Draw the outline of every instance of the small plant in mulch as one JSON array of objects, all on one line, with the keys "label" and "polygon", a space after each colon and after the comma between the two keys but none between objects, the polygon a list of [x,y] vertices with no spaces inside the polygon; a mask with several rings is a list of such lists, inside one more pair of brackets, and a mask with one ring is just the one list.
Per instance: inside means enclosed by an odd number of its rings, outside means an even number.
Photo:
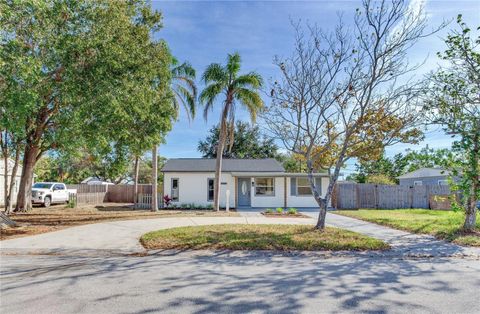
[{"label": "small plant in mulch", "polygon": [[287,214],[291,215],[295,215],[298,214],[298,210],[295,208],[289,208],[287,212]]},{"label": "small plant in mulch", "polygon": [[270,208],[268,208],[263,212],[261,213],[265,216],[274,217],[293,217],[308,218],[310,217],[300,213],[299,213],[297,209],[295,208],[289,208],[288,210],[284,211],[284,209],[279,207],[274,210]]}]

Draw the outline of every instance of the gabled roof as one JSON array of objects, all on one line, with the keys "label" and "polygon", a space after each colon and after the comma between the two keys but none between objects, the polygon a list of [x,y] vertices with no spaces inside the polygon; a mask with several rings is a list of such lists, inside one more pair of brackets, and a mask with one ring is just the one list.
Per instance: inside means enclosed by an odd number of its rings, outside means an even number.
[{"label": "gabled roof", "polygon": [[434,177],[438,177],[447,176],[451,173],[447,170],[439,168],[420,168],[420,169],[407,173],[401,176],[397,177],[399,179],[413,179],[417,178]]},{"label": "gabled roof", "polygon": [[[276,160],[272,158],[268,159],[222,159],[222,171],[226,172],[285,172],[285,170],[281,164]],[[170,159],[166,162],[161,171],[164,172],[214,172],[215,170],[216,159],[196,158],[177,158],[175,159]]]}]

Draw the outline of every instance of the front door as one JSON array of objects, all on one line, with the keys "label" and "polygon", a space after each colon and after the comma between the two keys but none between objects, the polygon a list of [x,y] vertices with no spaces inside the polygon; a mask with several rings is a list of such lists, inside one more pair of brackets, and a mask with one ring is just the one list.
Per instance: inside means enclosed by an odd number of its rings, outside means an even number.
[{"label": "front door", "polygon": [[251,192],[251,179],[249,178],[238,178],[237,194],[238,196],[238,207],[247,207],[251,206],[251,196],[250,198]]}]

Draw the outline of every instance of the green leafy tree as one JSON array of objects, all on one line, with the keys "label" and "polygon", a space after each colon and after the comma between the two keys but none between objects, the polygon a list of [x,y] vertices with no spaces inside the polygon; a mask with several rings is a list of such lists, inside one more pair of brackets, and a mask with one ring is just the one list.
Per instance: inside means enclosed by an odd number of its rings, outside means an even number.
[{"label": "green leafy tree", "polygon": [[[219,133],[219,139],[217,148],[214,195],[214,206],[215,210],[219,211],[219,196],[222,159],[229,128],[233,131],[235,119],[236,105],[242,105],[250,114],[251,120],[255,122],[257,114],[264,106],[263,102],[259,94],[259,90],[263,82],[262,78],[258,73],[252,72],[240,75],[241,62],[241,58],[238,53],[228,54],[227,65],[223,65],[216,63],[209,65],[203,74],[202,79],[206,86],[200,94],[200,101],[204,106],[204,116],[207,120],[208,112],[212,109],[221,94],[225,97],[222,101]],[[230,134],[234,134],[231,130]],[[232,139],[230,143],[234,143]]]},{"label": "green leafy tree", "polygon": [[9,81],[18,82],[17,86],[8,87],[10,91],[20,90],[20,94],[29,96],[26,102],[11,97],[15,115],[9,110],[7,118],[14,117],[15,124],[23,130],[23,169],[16,209],[28,210],[31,206],[31,185],[35,164],[46,151],[63,151],[86,145],[97,153],[108,156],[113,150],[136,148],[135,141],[147,146],[160,142],[165,133],[171,128],[171,120],[175,114],[171,99],[173,95],[170,90],[170,53],[164,41],[152,41],[152,34],[161,28],[161,14],[151,10],[149,4],[139,0],[125,2],[109,0],[95,1],[50,1],[38,2],[16,1],[5,1],[0,4],[0,19],[2,60],[13,60],[15,66],[8,67],[5,75]]},{"label": "green leafy tree", "polygon": [[410,150],[405,154],[399,153],[389,158],[384,154],[378,159],[370,159],[360,160],[356,165],[356,173],[347,177],[348,180],[352,180],[361,183],[368,183],[367,177],[381,175],[389,178],[393,182],[398,183],[397,177],[409,172],[422,168],[447,167],[451,152],[449,149],[433,149],[427,146],[417,151]]},{"label": "green leafy tree", "polygon": [[[248,123],[240,121],[237,121],[233,130],[233,134],[231,134],[232,129],[227,130],[227,137],[225,145],[228,148],[223,151],[223,158],[237,158],[242,159],[253,158],[274,158],[281,159],[280,155],[278,152],[278,147],[275,143],[273,138],[267,137],[261,133],[258,126],[253,126]],[[197,150],[206,158],[216,158],[217,154],[217,148],[220,132],[219,126],[211,128],[205,140],[199,141]]]},{"label": "green leafy tree", "polygon": [[[473,231],[476,227],[477,202],[480,196],[480,51],[480,36],[474,37],[470,28],[463,22],[461,14],[457,17],[458,29],[452,30],[445,41],[447,48],[444,52],[437,55],[449,65],[441,68],[434,74],[430,78],[429,94],[425,105],[426,113],[432,122],[442,126],[445,132],[453,136],[455,140],[452,147],[455,154],[452,161],[454,175],[461,175],[461,180],[453,186],[462,191],[465,202],[464,206],[466,215],[463,227],[465,231]],[[480,27],[477,27],[477,32],[480,31]]]}]

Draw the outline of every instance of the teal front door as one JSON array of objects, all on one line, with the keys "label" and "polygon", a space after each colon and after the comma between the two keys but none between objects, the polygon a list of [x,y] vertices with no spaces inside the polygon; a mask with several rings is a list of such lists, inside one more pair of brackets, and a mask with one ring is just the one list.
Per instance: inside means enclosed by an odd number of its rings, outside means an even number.
[{"label": "teal front door", "polygon": [[250,207],[251,205],[251,179],[249,178],[238,178],[237,192],[238,198],[238,207]]}]

